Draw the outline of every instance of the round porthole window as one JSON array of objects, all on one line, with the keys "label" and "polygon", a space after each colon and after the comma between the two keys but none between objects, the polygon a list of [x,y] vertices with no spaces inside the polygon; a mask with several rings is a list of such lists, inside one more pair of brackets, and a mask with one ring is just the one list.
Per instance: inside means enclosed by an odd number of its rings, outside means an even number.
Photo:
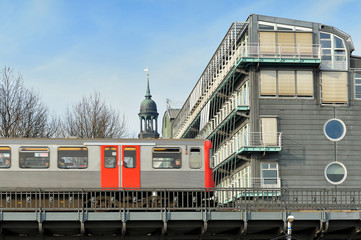
[{"label": "round porthole window", "polygon": [[346,127],[343,121],[335,118],[327,121],[324,125],[324,133],[327,138],[332,141],[340,141],[345,136],[346,132]]},{"label": "round porthole window", "polygon": [[329,164],[328,164],[325,169],[325,172],[324,172],[326,180],[332,184],[336,185],[340,184],[344,182],[347,176],[347,170],[345,166],[342,163],[338,162],[333,162]]}]

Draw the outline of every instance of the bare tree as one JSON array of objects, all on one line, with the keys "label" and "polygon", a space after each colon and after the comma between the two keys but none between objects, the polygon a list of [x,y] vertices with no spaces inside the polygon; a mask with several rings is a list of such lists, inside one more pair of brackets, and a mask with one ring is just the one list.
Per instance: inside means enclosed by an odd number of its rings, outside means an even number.
[{"label": "bare tree", "polygon": [[88,97],[83,97],[81,101],[77,104],[73,105],[71,109],[68,108],[62,124],[62,128],[64,137],[74,136],[82,138],[119,138],[127,136],[127,123],[124,115],[121,116],[115,112],[115,110],[107,106],[100,98],[99,92],[96,92]]},{"label": "bare tree", "polygon": [[24,87],[21,75],[15,76],[13,71],[14,70],[8,67],[4,67],[0,74],[0,137],[23,137],[27,138],[34,137],[49,137],[55,134],[57,128],[55,122],[55,121],[48,122],[48,109],[40,100],[39,95],[32,90],[29,90]]}]

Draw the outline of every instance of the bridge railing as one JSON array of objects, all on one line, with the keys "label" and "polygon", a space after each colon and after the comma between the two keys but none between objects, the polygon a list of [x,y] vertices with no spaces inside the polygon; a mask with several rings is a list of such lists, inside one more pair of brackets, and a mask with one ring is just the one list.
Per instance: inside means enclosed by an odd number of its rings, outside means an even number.
[{"label": "bridge railing", "polygon": [[353,189],[285,189],[286,188],[266,189],[245,188],[219,189],[147,189],[137,190],[111,189],[107,190],[91,189],[70,190],[42,189],[0,189],[0,211],[123,211],[128,210],[141,211],[146,210],[169,211],[189,210],[197,211],[201,210],[214,211],[277,210],[322,210],[326,209],[335,210],[361,210],[361,188]]}]

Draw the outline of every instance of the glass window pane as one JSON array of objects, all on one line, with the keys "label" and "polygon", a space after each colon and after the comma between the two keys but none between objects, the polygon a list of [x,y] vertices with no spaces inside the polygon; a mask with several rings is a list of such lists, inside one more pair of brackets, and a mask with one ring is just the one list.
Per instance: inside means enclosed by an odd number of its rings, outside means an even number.
[{"label": "glass window pane", "polygon": [[322,33],[321,31],[320,35],[320,39],[330,39],[330,34],[326,33]]},{"label": "glass window pane", "polygon": [[10,168],[11,164],[11,151],[10,147],[0,147],[0,168]]},{"label": "glass window pane", "polygon": [[337,119],[333,119],[326,122],[326,123],[324,127],[324,132],[326,136],[327,137],[332,141],[338,141],[342,139],[345,134],[346,129],[345,128],[344,123]]},{"label": "glass window pane", "polygon": [[49,168],[49,149],[46,147],[22,147],[20,148],[19,157],[19,167],[22,168]]},{"label": "glass window pane", "polygon": [[88,162],[88,149],[85,147],[61,147],[59,148],[58,149],[58,168],[65,169],[83,169],[87,168]]},{"label": "glass window pane", "polygon": [[262,163],[262,169],[268,169],[268,164],[264,163]]},{"label": "glass window pane", "polygon": [[277,179],[272,180],[274,179],[264,179],[264,184],[277,184]]},{"label": "glass window pane", "polygon": [[339,38],[335,36],[334,37],[335,42],[334,40],[335,46],[335,48],[344,48],[342,39]]},{"label": "glass window pane", "polygon": [[277,26],[277,30],[281,30],[290,31],[294,30],[290,27],[283,27]]},{"label": "glass window pane", "polygon": [[331,49],[322,49],[322,53],[325,55],[331,55]]},{"label": "glass window pane", "polygon": [[273,169],[277,169],[277,164],[270,164],[270,168]]},{"label": "glass window pane", "polygon": [[180,148],[154,148],[153,151],[153,168],[162,169],[176,169],[181,168],[182,164],[182,161]]},{"label": "glass window pane", "polygon": [[124,149],[124,167],[127,168],[135,168],[136,166],[136,148],[132,147],[128,147]]},{"label": "glass window pane", "polygon": [[259,24],[259,29],[264,30],[274,30],[274,26],[269,25]]},{"label": "glass window pane", "polygon": [[198,148],[191,148],[190,151],[190,168],[194,169],[198,169],[201,168],[201,158],[202,160],[201,154],[201,150]]},{"label": "glass window pane", "polygon": [[277,178],[277,170],[263,170],[262,175],[263,173],[263,178]]},{"label": "glass window pane", "polygon": [[321,40],[320,43],[322,48],[331,48],[331,41],[327,40]]},{"label": "glass window pane", "polygon": [[361,98],[361,86],[355,86],[355,97],[357,98]]},{"label": "glass window pane", "polygon": [[117,162],[117,149],[114,147],[108,147],[104,149],[104,167],[107,168],[116,168]]},{"label": "glass window pane", "polygon": [[336,184],[341,182],[345,177],[346,171],[345,173],[345,169],[340,163],[336,163],[336,162],[327,166],[326,171],[326,177],[331,183],[335,183]]}]

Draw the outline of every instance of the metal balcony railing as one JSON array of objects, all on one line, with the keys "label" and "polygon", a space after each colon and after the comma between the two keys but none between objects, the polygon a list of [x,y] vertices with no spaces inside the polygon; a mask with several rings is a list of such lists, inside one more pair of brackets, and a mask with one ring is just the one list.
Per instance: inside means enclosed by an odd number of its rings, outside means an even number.
[{"label": "metal balcony railing", "polygon": [[294,59],[298,60],[305,59],[321,59],[321,49],[319,44],[281,44],[249,43],[249,44],[240,48],[240,58],[253,58],[258,59],[265,58],[288,59]]},{"label": "metal balcony railing", "polygon": [[282,141],[282,132],[267,133],[257,132],[252,132],[248,133],[245,129],[240,129],[235,133],[231,139],[218,148],[218,150],[214,153],[213,158],[213,166],[216,167],[220,164],[225,160],[234,155],[244,151],[272,151],[281,149]]},{"label": "metal balcony railing", "polygon": [[233,93],[232,97],[227,101],[225,102],[221,108],[214,117],[210,120],[208,122],[201,130],[197,138],[204,139],[209,137],[211,133],[215,131],[219,125],[233,113],[238,110],[237,109],[237,108],[242,106],[248,108],[249,102],[249,91],[247,87],[247,91],[242,91]]},{"label": "metal balcony railing", "polygon": [[229,189],[238,188],[262,188],[266,189],[270,188],[272,189],[277,188],[281,188],[281,179],[279,178],[268,177],[262,178],[250,178],[252,177],[240,178],[239,178],[235,176],[230,179],[227,179],[223,181],[218,185],[215,187],[220,188],[225,188]]}]

